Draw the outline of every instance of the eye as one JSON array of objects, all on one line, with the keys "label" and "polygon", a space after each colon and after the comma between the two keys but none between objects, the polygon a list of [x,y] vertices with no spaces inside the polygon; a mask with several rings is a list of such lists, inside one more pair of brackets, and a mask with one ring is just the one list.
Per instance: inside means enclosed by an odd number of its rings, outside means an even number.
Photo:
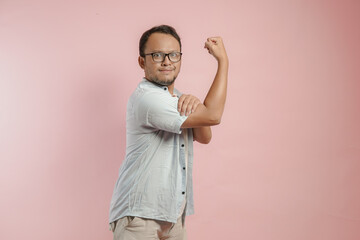
[{"label": "eye", "polygon": [[172,52],[171,54],[170,52],[170,57],[176,58],[178,55],[178,53],[176,52]]},{"label": "eye", "polygon": [[160,53],[153,53],[153,57],[156,58],[162,58],[162,55],[164,54]]}]

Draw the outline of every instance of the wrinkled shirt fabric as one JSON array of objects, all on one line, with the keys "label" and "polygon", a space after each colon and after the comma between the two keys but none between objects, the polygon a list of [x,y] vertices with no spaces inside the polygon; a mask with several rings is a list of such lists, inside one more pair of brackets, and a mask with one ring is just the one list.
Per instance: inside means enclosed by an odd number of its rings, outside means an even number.
[{"label": "wrinkled shirt fabric", "polygon": [[[118,178],[115,185],[110,205],[109,224],[125,216],[134,216],[171,222],[176,223],[186,202],[184,216],[194,214],[192,177],[193,157],[193,135],[191,129],[180,129],[187,116],[181,116],[177,109],[178,98],[181,94],[178,90],[174,89],[176,96],[172,96],[166,86],[161,86],[148,81],[144,77],[128,100],[126,122],[126,156],[120,167]],[[187,131],[186,135],[181,133]]]}]

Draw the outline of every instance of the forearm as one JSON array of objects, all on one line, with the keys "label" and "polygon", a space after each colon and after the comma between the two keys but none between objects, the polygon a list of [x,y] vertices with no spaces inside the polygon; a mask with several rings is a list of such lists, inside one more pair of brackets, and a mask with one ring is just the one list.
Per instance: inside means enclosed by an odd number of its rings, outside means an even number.
[{"label": "forearm", "polygon": [[208,126],[204,126],[206,127],[201,127],[193,128],[193,137],[194,141],[196,141],[203,144],[207,144],[211,141],[212,135],[211,128]]},{"label": "forearm", "polygon": [[206,106],[208,114],[213,118],[220,122],[224,109],[226,99],[227,91],[228,68],[228,61],[227,57],[222,59],[218,60],[218,68],[213,82],[204,101],[204,105]]}]

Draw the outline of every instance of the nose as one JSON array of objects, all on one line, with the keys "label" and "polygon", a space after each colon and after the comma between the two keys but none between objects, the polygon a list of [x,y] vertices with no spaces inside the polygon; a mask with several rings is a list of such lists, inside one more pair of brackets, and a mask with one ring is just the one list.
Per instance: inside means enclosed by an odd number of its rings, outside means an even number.
[{"label": "nose", "polygon": [[162,65],[166,65],[164,66],[169,65],[172,63],[169,58],[169,55],[166,55],[162,63]]}]

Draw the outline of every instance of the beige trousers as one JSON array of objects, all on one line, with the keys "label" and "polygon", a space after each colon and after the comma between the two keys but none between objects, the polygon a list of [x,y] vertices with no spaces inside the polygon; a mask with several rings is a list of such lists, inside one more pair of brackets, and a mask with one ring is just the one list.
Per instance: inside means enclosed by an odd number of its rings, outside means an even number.
[{"label": "beige trousers", "polygon": [[114,240],[164,240],[166,239],[171,240],[187,240],[186,231],[181,217],[178,219],[176,224],[169,222],[150,219],[135,217],[131,217],[127,216],[120,219],[112,223],[111,224],[111,229],[113,232]]}]

